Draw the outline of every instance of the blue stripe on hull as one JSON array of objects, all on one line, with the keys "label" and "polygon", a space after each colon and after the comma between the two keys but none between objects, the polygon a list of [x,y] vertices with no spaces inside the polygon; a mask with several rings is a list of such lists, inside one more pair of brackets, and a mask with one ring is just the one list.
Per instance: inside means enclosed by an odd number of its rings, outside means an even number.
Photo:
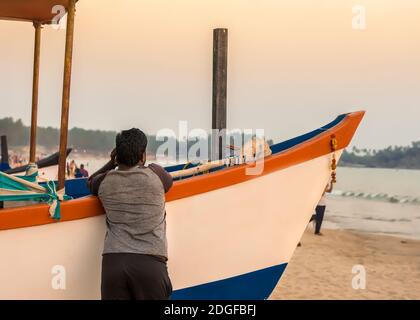
[{"label": "blue stripe on hull", "polygon": [[271,146],[272,153],[275,154],[284,151],[297,145],[307,141],[313,138],[329,129],[330,129],[337,125],[342,121],[343,121],[346,116],[346,114],[341,114],[343,115],[338,116],[335,120],[324,126],[318,129],[314,130],[310,132],[297,137],[291,139]]},{"label": "blue stripe on hull", "polygon": [[279,265],[260,270],[226,279],[174,291],[171,297],[174,300],[262,300],[267,299],[274,289],[283,273],[288,263],[284,263]]}]

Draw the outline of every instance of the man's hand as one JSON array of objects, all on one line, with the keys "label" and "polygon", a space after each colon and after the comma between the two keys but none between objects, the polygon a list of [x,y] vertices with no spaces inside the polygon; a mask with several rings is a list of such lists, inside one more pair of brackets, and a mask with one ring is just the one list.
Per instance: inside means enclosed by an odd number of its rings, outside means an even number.
[{"label": "man's hand", "polygon": [[114,148],[111,152],[110,156],[112,163],[116,165],[116,148]]},{"label": "man's hand", "polygon": [[88,186],[90,186],[94,178],[99,175],[107,172],[115,168],[117,164],[116,161],[116,149],[114,148],[110,154],[110,161],[101,168],[98,170],[88,178],[87,182]]}]

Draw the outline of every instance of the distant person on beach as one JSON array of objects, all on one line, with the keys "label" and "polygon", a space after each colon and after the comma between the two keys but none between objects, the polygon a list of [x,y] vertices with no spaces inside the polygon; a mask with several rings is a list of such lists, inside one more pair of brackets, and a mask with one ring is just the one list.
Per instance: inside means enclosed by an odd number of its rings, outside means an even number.
[{"label": "distant person on beach", "polygon": [[326,193],[330,193],[332,191],[333,187],[333,185],[331,181],[325,188],[321,198],[318,203],[316,207],[316,214],[310,219],[312,220],[310,221],[315,220],[315,235],[319,235],[322,236],[322,233],[320,232],[326,208]]},{"label": "distant person on beach", "polygon": [[76,167],[74,174],[74,178],[82,178],[83,176],[80,170],[80,168]]},{"label": "distant person on beach", "polygon": [[154,163],[145,167],[147,139],[146,135],[139,129],[132,129],[120,132],[116,138],[116,147],[111,154],[111,160],[101,169],[92,175],[88,180],[88,185],[93,195],[98,195],[106,213],[106,232],[102,262],[102,272],[101,295],[103,300],[144,300],[161,300],[168,299],[172,292],[172,288],[167,269],[167,249],[166,226],[165,193],[169,191],[173,183],[172,178],[162,167]]},{"label": "distant person on beach", "polygon": [[80,173],[82,177],[88,177],[89,175],[88,171],[85,169],[84,164],[81,164],[79,170]]},{"label": "distant person on beach", "polygon": [[76,173],[77,166],[75,160],[71,160],[69,168],[69,176],[70,178],[74,178]]}]

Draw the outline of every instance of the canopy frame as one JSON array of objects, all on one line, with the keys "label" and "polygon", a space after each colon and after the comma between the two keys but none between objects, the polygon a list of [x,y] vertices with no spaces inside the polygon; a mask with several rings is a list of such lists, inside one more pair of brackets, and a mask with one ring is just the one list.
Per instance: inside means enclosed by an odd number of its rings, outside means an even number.
[{"label": "canopy frame", "polygon": [[77,0],[3,0],[0,3],[0,20],[10,20],[17,21],[32,22],[35,29],[32,95],[31,120],[30,141],[29,163],[35,163],[36,159],[36,143],[39,93],[39,79],[40,65],[41,43],[41,35],[42,25],[55,22],[57,16],[54,12],[56,5],[62,6],[67,12],[66,43],[65,50],[62,101],[60,132],[59,161],[58,176],[58,189],[64,188],[65,182],[66,159],[67,155],[68,125],[70,98],[70,91],[72,62],[75,14]]},{"label": "canopy frame", "polygon": [[30,150],[29,163],[31,164],[36,162],[36,144],[37,128],[38,108],[39,86],[40,57],[41,38],[41,34],[42,24],[38,22],[32,22],[35,30],[34,49],[33,77],[32,100],[31,119],[30,142]]},{"label": "canopy frame", "polygon": [[63,82],[62,105],[61,116],[60,139],[59,156],[58,179],[58,188],[59,190],[65,187],[65,179],[66,161],[67,151],[68,129],[68,125],[70,101],[70,92],[72,68],[73,47],[76,4],[76,0],[69,0],[69,4],[67,10],[66,44],[65,47],[64,70]]}]

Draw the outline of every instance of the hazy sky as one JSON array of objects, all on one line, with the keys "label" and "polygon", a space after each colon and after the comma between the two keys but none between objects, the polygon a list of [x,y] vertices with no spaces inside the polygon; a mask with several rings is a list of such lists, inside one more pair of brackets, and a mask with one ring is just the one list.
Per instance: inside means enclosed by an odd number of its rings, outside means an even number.
[{"label": "hazy sky", "polygon": [[[151,134],[164,127],[176,128],[179,120],[188,120],[191,129],[197,127],[209,129],[211,125],[212,29],[218,27],[229,28],[228,97],[228,127],[233,128],[265,128],[267,136],[279,141],[321,126],[342,113],[360,109],[367,110],[367,115],[353,142],[358,146],[378,148],[393,144],[405,145],[420,138],[420,1],[416,0],[284,0],[80,0],[77,5],[70,125],[93,129],[121,129],[136,126]],[[0,21],[0,117],[9,116],[22,119],[29,125],[30,116],[33,51],[33,26],[28,23]],[[44,27],[42,37],[39,125],[59,127],[65,32]],[[366,30],[352,29],[352,7],[359,4],[366,7]]]}]

